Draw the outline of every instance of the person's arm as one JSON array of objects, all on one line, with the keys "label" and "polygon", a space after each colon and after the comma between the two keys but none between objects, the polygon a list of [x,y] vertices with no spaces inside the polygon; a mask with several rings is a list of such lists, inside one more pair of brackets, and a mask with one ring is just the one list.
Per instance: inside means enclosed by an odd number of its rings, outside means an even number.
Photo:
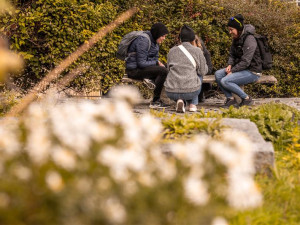
[{"label": "person's arm", "polygon": [[148,58],[149,41],[146,37],[140,36],[139,35],[136,45],[136,56],[137,64],[139,68],[143,68],[151,66],[158,65],[158,60],[154,58],[154,60],[152,57],[152,60]]},{"label": "person's arm", "polygon": [[204,57],[205,57],[208,68],[208,70],[207,74],[212,74],[213,68],[211,60],[211,55],[209,51],[207,49],[202,39],[200,39],[200,40],[203,50]]},{"label": "person's arm", "polygon": [[228,63],[226,64],[233,66],[235,63],[234,48],[233,42],[230,48],[229,56]]},{"label": "person's arm", "polygon": [[202,76],[206,75],[208,71],[208,67],[206,61],[206,60],[201,49],[199,48],[197,52],[198,52],[198,57],[197,57],[198,59],[196,63],[197,63],[197,74]]},{"label": "person's arm", "polygon": [[257,45],[257,43],[255,37],[252,35],[248,35],[245,40],[243,46],[243,54],[241,58],[241,61],[232,67],[231,70],[232,73],[240,71],[245,70],[249,67],[254,55]]}]

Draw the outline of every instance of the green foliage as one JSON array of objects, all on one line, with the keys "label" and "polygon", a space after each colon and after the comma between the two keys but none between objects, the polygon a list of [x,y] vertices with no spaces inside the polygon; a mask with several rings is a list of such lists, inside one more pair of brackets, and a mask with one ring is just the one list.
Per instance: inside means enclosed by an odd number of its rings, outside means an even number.
[{"label": "green foliage", "polygon": [[16,93],[17,92],[3,90],[0,94],[0,117],[4,115],[5,113],[9,111],[11,107],[18,103],[17,97],[18,99],[19,95],[20,94]]},{"label": "green foliage", "polygon": [[178,42],[178,31],[183,24],[187,24],[193,27],[197,34],[201,36],[211,53],[214,68],[219,69],[226,65],[229,47],[231,42],[226,26],[228,18],[237,13],[242,13],[246,19],[245,23],[252,23],[257,29],[257,33],[268,34],[272,51],[274,55],[274,68],[266,73],[276,76],[279,81],[278,85],[270,87],[259,85],[246,87],[254,95],[298,96],[300,92],[299,81],[300,77],[299,72],[300,64],[298,48],[299,44],[299,23],[300,17],[299,10],[290,4],[286,4],[278,1],[241,1],[237,4],[234,0],[225,1],[221,0],[200,1],[192,0],[169,1],[165,0],[158,1],[154,0],[144,1],[125,1],[121,0],[107,1],[98,0],[94,1],[83,0],[77,1],[68,0],[64,1],[59,0],[49,1],[51,0],[19,1],[13,1],[18,6],[16,17],[7,16],[1,19],[4,25],[1,29],[10,37],[13,49],[20,51],[27,61],[27,66],[24,74],[20,76],[17,83],[22,87],[27,88],[41,78],[50,70],[102,27],[114,19],[122,12],[134,5],[139,7],[140,11],[130,20],[119,27],[100,42],[76,63],[86,63],[91,68],[75,82],[76,87],[90,89],[99,89],[100,84],[104,91],[119,82],[124,72],[124,64],[115,58],[114,54],[123,35],[133,30],[149,30],[152,24],[159,21],[165,23],[170,31],[167,40],[162,44],[160,52],[160,60],[166,62],[168,50]]},{"label": "green foliage", "polygon": [[[169,117],[165,117],[162,119],[162,123],[164,127],[164,133],[163,131],[164,138],[167,140],[180,139],[186,139],[190,138],[194,135],[196,134],[203,133],[207,134],[211,136],[217,136],[225,126],[220,124],[221,123],[220,119],[201,119],[194,115],[176,116],[178,115],[173,114],[173,115]],[[152,114],[155,115],[155,111],[153,111]]]},{"label": "green foliage", "polygon": [[295,128],[300,120],[300,112],[293,108],[287,106],[283,104],[279,104],[269,103],[251,109],[246,107],[243,107],[239,109],[236,109],[232,107],[228,110],[224,110],[222,115],[223,117],[238,118],[247,118],[256,124],[260,132],[265,139],[279,145],[280,146],[290,144],[292,140],[294,127]]}]

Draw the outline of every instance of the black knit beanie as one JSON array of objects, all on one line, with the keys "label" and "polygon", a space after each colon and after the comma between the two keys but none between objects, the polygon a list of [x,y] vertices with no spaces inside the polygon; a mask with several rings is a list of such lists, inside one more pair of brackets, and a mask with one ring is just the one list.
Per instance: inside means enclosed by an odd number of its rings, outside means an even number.
[{"label": "black knit beanie", "polygon": [[244,20],[243,16],[240,14],[239,14],[235,16],[230,18],[227,25],[230,27],[237,29],[238,31],[242,31],[244,27],[244,22],[243,22]]},{"label": "black knit beanie", "polygon": [[156,40],[160,37],[165,35],[169,33],[169,32],[166,26],[163,24],[159,22],[160,23],[157,23],[153,24],[150,31],[154,39],[155,40]]},{"label": "black knit beanie", "polygon": [[193,29],[186,25],[185,25],[181,28],[180,37],[181,42],[190,42],[195,40],[195,34],[193,30]]}]

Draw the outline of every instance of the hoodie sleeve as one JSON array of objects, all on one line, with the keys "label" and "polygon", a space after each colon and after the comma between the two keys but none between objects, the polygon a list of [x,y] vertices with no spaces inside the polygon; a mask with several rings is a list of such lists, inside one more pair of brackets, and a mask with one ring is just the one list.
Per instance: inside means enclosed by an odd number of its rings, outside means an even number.
[{"label": "hoodie sleeve", "polygon": [[158,51],[155,57],[151,59],[148,58],[149,50],[148,52],[149,45],[149,41],[146,37],[140,36],[139,35],[136,45],[136,56],[137,64],[139,68],[144,68],[149,66],[153,66],[157,64],[158,58]]},{"label": "hoodie sleeve", "polygon": [[254,55],[255,51],[257,47],[257,42],[254,36],[252,35],[248,35],[245,39],[243,46],[243,54],[241,58],[241,61],[232,67],[231,71],[232,73],[240,71],[245,70],[249,67]]}]

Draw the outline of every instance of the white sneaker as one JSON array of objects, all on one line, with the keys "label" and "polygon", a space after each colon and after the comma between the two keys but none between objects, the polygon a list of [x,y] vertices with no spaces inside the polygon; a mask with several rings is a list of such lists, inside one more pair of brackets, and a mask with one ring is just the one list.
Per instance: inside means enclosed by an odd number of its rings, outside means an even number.
[{"label": "white sneaker", "polygon": [[177,101],[176,108],[176,112],[180,113],[184,113],[185,111],[184,103],[183,100],[179,99]]},{"label": "white sneaker", "polygon": [[152,90],[155,89],[156,85],[155,84],[152,80],[146,78],[142,80],[144,81],[143,82],[147,87],[148,88]]},{"label": "white sneaker", "polygon": [[197,110],[197,106],[195,105],[190,105],[189,110],[189,112],[196,112]]}]

